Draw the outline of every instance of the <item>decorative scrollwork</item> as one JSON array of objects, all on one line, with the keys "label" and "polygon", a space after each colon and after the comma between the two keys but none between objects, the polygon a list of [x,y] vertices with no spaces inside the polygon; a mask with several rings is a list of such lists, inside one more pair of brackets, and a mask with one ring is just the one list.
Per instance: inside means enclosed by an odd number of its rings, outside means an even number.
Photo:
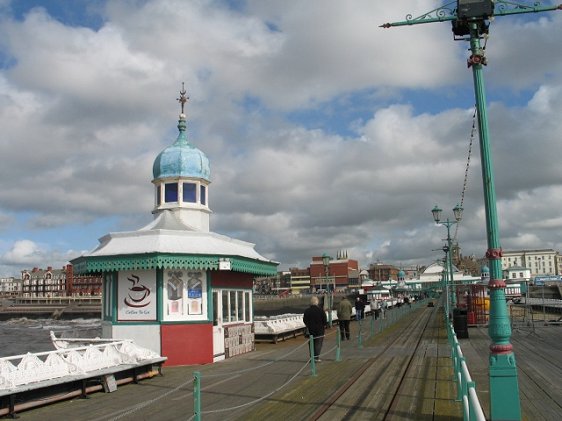
[{"label": "decorative scrollwork", "polygon": [[430,11],[424,14],[414,18],[412,14],[409,14],[405,16],[407,22],[416,23],[422,23],[423,21],[446,20],[450,18],[455,16],[456,12],[456,8],[455,7],[457,2],[453,1],[442,6],[436,9]]},{"label": "decorative scrollwork", "polygon": [[517,10],[533,12],[537,8],[542,6],[542,1],[535,1],[532,6],[530,5],[505,1],[498,0],[495,4],[495,11],[499,14],[503,14],[510,11],[519,11]]}]

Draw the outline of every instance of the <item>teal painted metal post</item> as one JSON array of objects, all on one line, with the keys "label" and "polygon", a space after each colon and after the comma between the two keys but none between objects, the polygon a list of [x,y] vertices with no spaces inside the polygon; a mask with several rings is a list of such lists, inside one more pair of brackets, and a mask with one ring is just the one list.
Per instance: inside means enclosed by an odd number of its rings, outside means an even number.
[{"label": "teal painted metal post", "polygon": [[[469,412],[468,421],[477,421],[476,410],[474,402],[470,399],[469,400]],[[476,390],[476,384],[474,381],[470,381],[468,382],[467,383],[467,391],[473,388]]]},{"label": "teal painted metal post", "polygon": [[[333,292],[329,292],[327,297],[328,299],[328,324],[330,328],[332,327],[333,323],[332,317],[333,297]],[[328,277],[327,280],[328,282]]]},{"label": "teal painted metal post", "polygon": [[472,55],[471,59],[478,117],[481,161],[484,194],[488,250],[485,255],[489,259],[490,277],[488,286],[490,294],[489,335],[492,343],[490,347],[489,364],[490,399],[490,414],[492,420],[521,420],[521,415],[517,371],[515,356],[510,342],[511,334],[511,328],[505,298],[505,283],[502,278],[501,267],[501,260],[502,252],[499,240],[498,221],[491,151],[489,144],[489,132],[486,105],[486,98],[481,64],[485,54],[481,47],[477,24],[471,23],[470,43]]},{"label": "teal painted metal post", "polygon": [[314,355],[314,339],[313,335],[309,335],[309,345],[310,357],[311,369],[311,373],[313,377],[316,377],[316,363]]},{"label": "teal painted metal post", "polygon": [[358,325],[359,326],[358,337],[358,348],[362,348],[363,347],[362,342],[362,323],[360,319]]},{"label": "teal painted metal post", "polygon": [[336,355],[335,359],[337,362],[341,361],[341,333],[340,328],[341,327],[337,326],[336,331]]},{"label": "teal painted metal post", "polygon": [[450,235],[450,227],[453,223],[447,218],[447,224],[446,222],[447,231],[448,253],[447,252],[448,261],[449,281],[451,289],[451,306],[454,310],[457,306],[456,295],[456,289],[454,283],[454,276],[452,260],[452,243]]},{"label": "teal painted metal post", "polygon": [[200,383],[201,373],[197,371],[193,373],[193,401],[194,421],[201,421],[201,406],[200,392],[201,388],[200,387]]}]

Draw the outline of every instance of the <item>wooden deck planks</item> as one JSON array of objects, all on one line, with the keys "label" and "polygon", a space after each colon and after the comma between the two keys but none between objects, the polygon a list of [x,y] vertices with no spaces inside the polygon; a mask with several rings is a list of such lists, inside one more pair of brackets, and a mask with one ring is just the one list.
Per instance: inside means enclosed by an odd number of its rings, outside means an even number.
[{"label": "wooden deck planks", "polygon": [[[523,420],[534,420],[557,421],[562,418],[562,329],[558,326],[546,326],[533,329],[517,329],[513,331],[512,340],[518,371],[518,378],[522,417]],[[486,328],[469,328],[469,339],[461,341],[461,347],[466,358],[468,367],[472,377],[476,382],[477,393],[485,414],[489,418],[489,383],[488,364],[490,339]]]}]

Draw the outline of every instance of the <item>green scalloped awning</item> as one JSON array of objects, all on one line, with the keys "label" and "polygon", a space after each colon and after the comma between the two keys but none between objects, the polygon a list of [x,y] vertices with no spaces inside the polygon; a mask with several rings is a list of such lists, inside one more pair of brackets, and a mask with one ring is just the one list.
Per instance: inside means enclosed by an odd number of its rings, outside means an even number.
[{"label": "green scalloped awning", "polygon": [[276,275],[278,263],[272,262],[267,262],[232,256],[185,255],[173,254],[144,254],[142,255],[98,256],[81,256],[71,261],[75,273],[80,274],[95,272],[106,272],[124,270],[184,268],[198,270],[219,270],[219,260],[227,258],[231,263],[231,271],[249,273],[256,275]]}]

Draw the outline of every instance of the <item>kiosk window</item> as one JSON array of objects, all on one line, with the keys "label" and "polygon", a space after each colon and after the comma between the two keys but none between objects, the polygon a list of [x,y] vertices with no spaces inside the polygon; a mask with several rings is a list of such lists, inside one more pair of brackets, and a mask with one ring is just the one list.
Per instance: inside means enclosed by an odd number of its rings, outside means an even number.
[{"label": "kiosk window", "polygon": [[238,321],[245,321],[244,314],[243,291],[239,291],[238,290],[237,295],[237,312],[238,316],[237,317]]}]

